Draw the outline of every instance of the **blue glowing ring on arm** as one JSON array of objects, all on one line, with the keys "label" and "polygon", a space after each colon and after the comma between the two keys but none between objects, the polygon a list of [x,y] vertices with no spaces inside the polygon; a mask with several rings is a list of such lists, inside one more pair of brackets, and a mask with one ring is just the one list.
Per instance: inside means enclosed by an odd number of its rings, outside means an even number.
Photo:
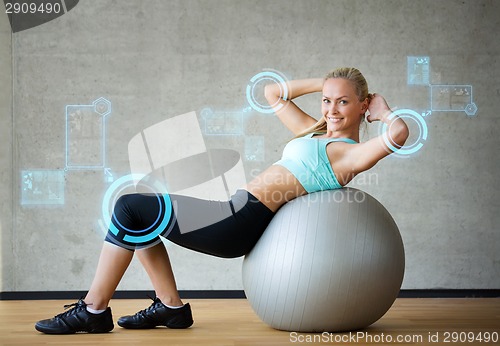
[{"label": "blue glowing ring on arm", "polygon": [[265,80],[270,80],[280,85],[280,90],[283,92],[279,93],[284,100],[288,99],[288,88],[285,79],[281,75],[276,72],[270,71],[265,71],[257,74],[250,79],[250,84],[247,85],[246,92],[246,96],[249,103],[251,107],[255,110],[259,112],[268,114],[276,111],[282,108],[284,104],[279,104],[275,107],[271,106],[265,106],[256,101],[254,97],[254,89],[258,82]]},{"label": "blue glowing ring on arm", "polygon": [[404,145],[400,148],[396,148],[392,143],[395,141],[390,140],[388,134],[387,129],[388,125],[385,123],[383,123],[382,128],[383,138],[385,143],[389,149],[396,153],[400,155],[409,155],[415,153],[423,147],[423,143],[422,142],[426,140],[428,135],[428,128],[426,123],[423,117],[418,113],[410,109],[400,109],[393,112],[388,116],[387,120],[392,120],[395,116],[399,116],[401,118],[407,118],[411,119],[416,120],[419,128],[419,136],[417,140],[414,144],[408,145]]}]

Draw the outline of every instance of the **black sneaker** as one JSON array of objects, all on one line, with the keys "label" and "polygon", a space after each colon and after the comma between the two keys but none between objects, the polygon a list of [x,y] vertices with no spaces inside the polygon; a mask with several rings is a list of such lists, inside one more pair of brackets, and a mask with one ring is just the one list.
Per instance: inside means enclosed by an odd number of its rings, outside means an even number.
[{"label": "black sneaker", "polygon": [[109,307],[103,313],[97,314],[90,313],[86,309],[87,304],[81,299],[76,303],[64,306],[65,309],[72,307],[71,309],[53,317],[55,318],[38,321],[35,325],[35,329],[46,334],[72,334],[77,332],[100,333],[105,333],[111,331],[114,327],[111,310]]},{"label": "black sneaker", "polygon": [[159,298],[155,298],[152,304],[147,308],[138,312],[132,316],[124,316],[119,318],[117,322],[119,326],[129,329],[150,329],[162,325],[174,329],[182,329],[190,327],[193,323],[192,314],[189,303],[178,309],[173,309],[169,308],[162,303]]}]

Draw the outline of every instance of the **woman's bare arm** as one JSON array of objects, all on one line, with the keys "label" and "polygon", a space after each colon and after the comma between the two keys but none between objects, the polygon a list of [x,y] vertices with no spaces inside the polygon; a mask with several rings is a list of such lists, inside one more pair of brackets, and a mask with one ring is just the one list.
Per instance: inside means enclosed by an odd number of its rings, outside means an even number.
[{"label": "woman's bare arm", "polygon": [[[293,99],[306,94],[322,91],[324,79],[322,78],[314,78],[312,79],[307,79],[287,81],[285,86],[276,83],[270,84],[265,87],[265,96],[269,104],[274,108],[277,115],[284,125],[295,134],[298,134],[317,123],[316,122],[318,121],[303,111],[292,101]],[[286,87],[288,91],[288,95],[287,99],[284,99],[282,90]]]},{"label": "woman's bare arm", "polygon": [[359,173],[369,169],[375,165],[378,161],[392,153],[397,149],[403,147],[409,135],[409,131],[405,122],[391,111],[385,100],[381,95],[371,94],[368,110],[370,114],[367,118],[368,122],[380,121],[386,124],[387,128],[386,132],[366,142],[350,146],[347,152],[343,155],[346,160],[346,163],[350,166],[353,173]]}]

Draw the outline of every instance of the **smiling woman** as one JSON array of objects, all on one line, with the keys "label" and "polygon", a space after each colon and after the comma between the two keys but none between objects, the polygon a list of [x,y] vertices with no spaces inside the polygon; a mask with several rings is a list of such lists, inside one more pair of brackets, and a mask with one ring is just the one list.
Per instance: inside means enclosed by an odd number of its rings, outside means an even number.
[{"label": "smiling woman", "polygon": [[[281,167],[296,178],[303,190],[298,189],[296,196],[325,189],[339,188],[347,184],[358,174],[374,166],[378,161],[404,145],[409,133],[405,122],[392,112],[383,97],[378,94],[369,94],[366,80],[358,69],[347,67],[333,70],[323,78],[288,81],[286,88],[289,92],[289,98],[283,98],[280,93],[284,87],[277,84],[268,85],[265,91],[268,102],[275,106],[277,117],[297,136],[285,146],[282,159],[273,166]],[[322,91],[321,119],[317,120],[304,112],[293,102],[296,97]],[[381,121],[387,124],[387,132],[364,143],[359,143],[359,128],[368,110],[369,114],[366,118],[368,122]],[[271,208],[276,206],[261,188],[254,188],[251,192]]]},{"label": "smiling woman", "polygon": [[[114,328],[109,302],[135,252],[151,279],[157,297],[150,307],[133,315],[120,318],[117,323],[123,328],[144,329],[162,325],[172,328],[188,328],[193,322],[190,305],[183,304],[179,295],[167,251],[162,242],[155,241],[159,235],[185,248],[215,256],[229,258],[244,256],[250,252],[266,229],[276,213],[285,203],[300,196],[319,191],[340,189],[359,173],[370,168],[381,159],[393,152],[383,139],[389,137],[395,147],[402,147],[408,135],[407,125],[396,115],[392,114],[384,98],[378,95],[368,95],[366,80],[356,68],[342,68],[333,71],[324,79],[309,79],[289,82],[287,86],[275,83],[265,89],[265,97],[280,119],[297,137],[288,143],[281,159],[232,195],[230,201],[210,201],[172,194],[161,199],[156,196],[136,193],[124,196],[116,201],[111,219],[113,224],[106,237],[92,285],[85,298],[74,304],[74,308],[51,319],[41,320],[34,327],[44,333],[61,334],[85,331],[92,333],[108,332]],[[293,99],[302,95],[323,91],[322,116],[318,122],[294,104]],[[359,143],[359,126],[366,112],[370,112],[367,121],[382,121],[388,124],[387,133],[363,143]],[[127,231],[156,231],[154,227],[161,218],[163,226],[144,244],[137,246],[128,243],[121,238]],[[287,90],[291,93],[281,95],[281,90]]]},{"label": "smiling woman", "polygon": [[[362,96],[356,95],[356,91],[349,80],[340,78],[326,78],[323,88],[322,109],[322,114],[325,120],[327,129],[326,137],[334,136],[337,134],[342,135],[342,130],[358,125],[358,128],[368,107],[368,96],[367,92]],[[359,141],[359,131],[352,134],[354,140]]]}]

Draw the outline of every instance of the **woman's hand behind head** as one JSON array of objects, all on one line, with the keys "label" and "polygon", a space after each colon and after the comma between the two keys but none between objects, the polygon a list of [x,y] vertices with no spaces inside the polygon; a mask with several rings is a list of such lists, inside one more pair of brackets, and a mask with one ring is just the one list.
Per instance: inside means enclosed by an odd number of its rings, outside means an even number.
[{"label": "woman's hand behind head", "polygon": [[370,123],[374,121],[380,121],[386,118],[391,112],[391,110],[383,96],[378,94],[374,93],[368,95],[369,102],[368,109],[369,114],[366,119]]}]

